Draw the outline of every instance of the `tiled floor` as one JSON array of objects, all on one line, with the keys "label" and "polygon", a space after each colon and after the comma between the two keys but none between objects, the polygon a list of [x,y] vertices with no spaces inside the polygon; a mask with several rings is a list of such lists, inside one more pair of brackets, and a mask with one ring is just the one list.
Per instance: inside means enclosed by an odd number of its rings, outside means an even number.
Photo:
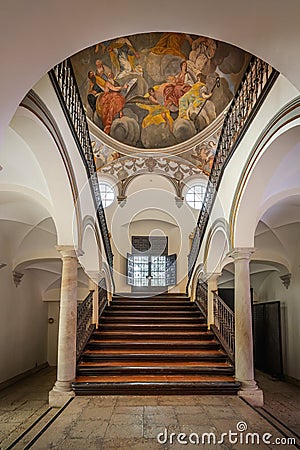
[{"label": "tiled floor", "polygon": [[[249,447],[253,449],[297,448],[291,445],[273,445],[274,440],[284,436],[237,396],[151,396],[147,397],[133,396],[90,396],[88,397],[77,397],[71,402],[60,416],[36,442],[31,448],[41,450],[51,449],[68,450],[113,450],[173,450],[185,448],[220,449],[241,449]],[[6,449],[15,438],[47,408],[47,395],[53,384],[56,373],[51,369],[47,369],[11,387],[0,392],[0,449]],[[266,397],[266,408],[299,434],[300,410],[300,389],[282,382],[273,380],[259,373],[260,385],[264,388]],[[258,433],[260,440],[264,433],[271,433],[270,444],[263,443],[245,444],[246,432],[237,432],[237,425],[240,421],[239,427],[247,426],[249,432]],[[228,433],[231,429],[241,441],[236,444],[231,442],[237,437],[233,434],[230,441],[227,435],[222,443],[217,443],[222,433]],[[212,441],[208,445],[208,437],[205,438],[205,444],[201,444],[202,433],[212,433],[210,437]],[[185,441],[192,441],[186,444],[179,443],[177,439]],[[199,436],[200,444],[196,444]],[[185,433],[184,437],[178,433]],[[215,436],[216,443],[212,443]],[[16,449],[25,447],[16,446]]]}]

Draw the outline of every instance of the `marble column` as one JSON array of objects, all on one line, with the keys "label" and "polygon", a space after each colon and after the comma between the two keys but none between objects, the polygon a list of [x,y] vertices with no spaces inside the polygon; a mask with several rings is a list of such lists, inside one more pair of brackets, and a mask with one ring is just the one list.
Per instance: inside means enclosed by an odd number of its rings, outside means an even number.
[{"label": "marble column", "polygon": [[210,326],[214,324],[214,307],[213,294],[218,291],[218,285],[217,283],[218,279],[221,275],[222,274],[217,272],[211,274],[208,279],[208,291],[207,296],[208,294],[207,315],[207,325],[210,330]]},{"label": "marble column", "polygon": [[253,248],[235,248],[230,255],[234,259],[235,273],[235,360],[236,380],[241,383],[241,388],[238,394],[254,406],[263,406],[263,392],[258,387],[254,378],[253,336],[252,333],[252,310],[250,284],[250,269],[249,265],[251,256],[254,250]]},{"label": "marble column", "polygon": [[62,261],[61,296],[60,301],[58,344],[57,379],[53,388],[49,394],[49,405],[52,407],[62,407],[74,394],[71,385],[75,378],[76,372],[76,341],[77,319],[77,287],[78,279],[77,275],[78,265],[78,261],[77,257],[78,253],[73,246],[56,246],[61,255]]}]

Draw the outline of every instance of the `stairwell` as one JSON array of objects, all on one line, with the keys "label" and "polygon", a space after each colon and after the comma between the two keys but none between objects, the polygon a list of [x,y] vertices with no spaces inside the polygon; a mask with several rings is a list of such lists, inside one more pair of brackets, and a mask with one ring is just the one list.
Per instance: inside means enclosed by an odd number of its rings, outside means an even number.
[{"label": "stairwell", "polygon": [[76,381],[72,384],[76,395],[90,395],[125,394],[129,395],[172,394],[235,394],[240,386],[234,379],[234,368],[216,337],[207,327],[204,317],[195,304],[186,297],[178,296],[161,295],[151,298],[135,298],[115,297],[111,303],[104,311],[101,317],[99,328],[93,332],[78,363]]}]

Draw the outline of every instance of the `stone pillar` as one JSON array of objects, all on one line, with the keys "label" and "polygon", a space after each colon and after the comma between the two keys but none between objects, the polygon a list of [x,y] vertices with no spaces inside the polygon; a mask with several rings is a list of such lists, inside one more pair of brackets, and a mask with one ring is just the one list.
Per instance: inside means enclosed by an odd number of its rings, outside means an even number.
[{"label": "stone pillar", "polygon": [[77,279],[78,261],[77,257],[78,253],[73,246],[65,245],[67,246],[57,246],[56,249],[60,252],[62,260],[62,270],[61,289],[58,338],[57,380],[53,388],[49,394],[49,405],[52,407],[62,407],[74,394],[71,385],[75,378],[76,372],[76,341],[77,319]]},{"label": "stone pillar", "polygon": [[253,248],[235,248],[230,255],[234,259],[235,271],[235,360],[236,380],[241,383],[241,388],[238,394],[254,406],[263,406],[263,392],[258,387],[254,378],[253,336],[252,333],[252,311],[250,285],[250,270],[249,265],[251,256],[254,250]]},{"label": "stone pillar", "polygon": [[208,280],[208,294],[207,315],[207,325],[210,330],[210,326],[214,324],[214,310],[213,293],[217,291],[218,291],[218,285],[217,283],[218,279],[221,275],[222,274],[217,272],[211,274]]}]

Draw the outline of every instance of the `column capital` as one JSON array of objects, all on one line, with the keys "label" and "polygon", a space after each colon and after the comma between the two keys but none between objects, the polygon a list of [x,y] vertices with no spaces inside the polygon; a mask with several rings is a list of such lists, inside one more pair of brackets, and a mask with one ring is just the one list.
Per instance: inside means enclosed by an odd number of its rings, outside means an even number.
[{"label": "column capital", "polygon": [[250,260],[252,255],[255,251],[255,248],[253,247],[236,247],[227,255],[235,260],[234,261],[238,260],[242,260],[242,259],[246,260]]},{"label": "column capital", "polygon": [[80,249],[73,247],[75,246],[69,245],[58,245],[54,247],[60,252],[62,258],[67,258],[65,257],[74,258],[78,258],[78,257],[83,255],[85,253]]},{"label": "column capital", "polygon": [[222,272],[214,272],[210,273],[206,273],[207,281],[209,282],[213,281],[212,282],[219,280],[218,279],[222,274]]}]

